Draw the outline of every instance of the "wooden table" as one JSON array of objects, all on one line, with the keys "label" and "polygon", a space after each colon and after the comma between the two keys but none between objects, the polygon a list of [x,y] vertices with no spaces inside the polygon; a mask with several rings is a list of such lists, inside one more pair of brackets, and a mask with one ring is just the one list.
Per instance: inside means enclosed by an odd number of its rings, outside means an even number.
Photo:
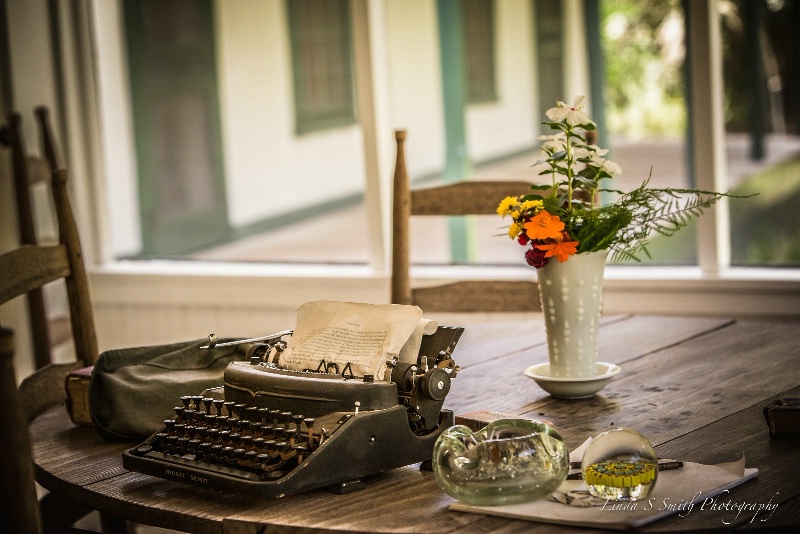
[{"label": "wooden table", "polygon": [[[722,319],[634,316],[603,317],[599,338],[599,360],[619,364],[623,370],[596,397],[583,400],[558,400],[549,396],[522,373],[527,366],[548,360],[542,321],[470,324],[453,356],[462,367],[445,404],[458,414],[485,408],[529,416],[540,416],[553,422],[572,448],[601,431],[621,425],[637,429],[650,439],[660,456],[705,463],[732,461],[745,453],[748,466],[760,469],[757,477],[733,489],[729,495],[737,502],[779,504],[767,521],[749,523],[752,514],[742,513],[732,526],[742,529],[800,527],[800,440],[770,439],[761,408],[776,397],[800,397],[800,323],[738,321]],[[447,510],[452,499],[439,489],[432,474],[411,466],[394,470],[369,480],[366,490],[339,496],[321,490],[275,500],[244,498],[126,471],[121,464],[121,452],[134,444],[106,443],[90,428],[72,426],[63,407],[56,407],[41,415],[31,426],[38,481],[46,488],[101,510],[136,522],[189,532],[211,533],[340,532],[563,532],[569,528]],[[680,518],[676,514],[646,526],[643,531],[686,531],[726,529],[733,513],[705,511]]]}]

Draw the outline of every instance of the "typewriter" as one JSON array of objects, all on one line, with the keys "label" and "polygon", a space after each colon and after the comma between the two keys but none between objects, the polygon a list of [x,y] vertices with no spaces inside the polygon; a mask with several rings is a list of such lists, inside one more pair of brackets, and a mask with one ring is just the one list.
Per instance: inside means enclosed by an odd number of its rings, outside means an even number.
[{"label": "typewriter", "polygon": [[420,462],[424,468],[429,464],[435,441],[446,428],[454,424],[452,411],[441,408],[459,368],[451,356],[464,328],[439,326],[434,333],[422,336],[418,359],[415,363],[387,362],[386,377],[354,376],[348,364],[343,367],[320,360],[318,368],[296,371],[281,366],[280,357],[292,330],[240,344],[247,360],[230,363],[224,373],[224,386],[176,399],[175,417],[164,421],[163,429],[123,454],[123,466],[129,470],[181,482],[252,496],[276,498],[320,488],[343,494],[363,488],[363,478],[390,469]]}]

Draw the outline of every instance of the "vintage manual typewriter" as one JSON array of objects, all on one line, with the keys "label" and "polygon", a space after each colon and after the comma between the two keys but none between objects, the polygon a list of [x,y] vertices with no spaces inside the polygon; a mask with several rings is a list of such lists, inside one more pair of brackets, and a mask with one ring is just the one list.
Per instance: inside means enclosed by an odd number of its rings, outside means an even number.
[{"label": "vintage manual typewriter", "polygon": [[430,460],[435,441],[444,430],[453,424],[453,413],[442,406],[459,368],[451,356],[464,328],[438,326],[432,334],[421,336],[417,361],[386,361],[384,376],[354,373],[351,365],[320,360],[316,367],[290,371],[280,360],[294,331],[285,331],[261,339],[238,341],[250,360],[230,363],[224,373],[224,386],[176,399],[175,417],[164,421],[164,429],[123,453],[124,468],[167,479],[243,494],[274,498],[322,487],[341,493],[362,489],[361,478],[389,469]]}]

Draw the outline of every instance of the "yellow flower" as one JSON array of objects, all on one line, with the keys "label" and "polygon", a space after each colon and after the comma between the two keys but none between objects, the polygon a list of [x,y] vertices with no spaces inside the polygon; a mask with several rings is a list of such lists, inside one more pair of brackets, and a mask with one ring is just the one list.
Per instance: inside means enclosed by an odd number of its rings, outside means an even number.
[{"label": "yellow flower", "polygon": [[497,214],[503,216],[508,215],[513,209],[518,207],[519,203],[518,197],[509,196],[501,201],[497,208]]},{"label": "yellow flower", "polygon": [[522,231],[523,229],[521,224],[517,222],[513,222],[509,227],[508,232],[509,237],[512,239],[516,238]]},{"label": "yellow flower", "polygon": [[551,215],[548,211],[542,210],[537,214],[528,222],[523,225],[529,238],[534,240],[557,239],[561,238],[561,233],[564,229],[565,225],[558,216]]},{"label": "yellow flower", "polygon": [[542,208],[544,203],[540,200],[527,200],[522,202],[519,207],[521,211],[523,211],[534,208]]}]

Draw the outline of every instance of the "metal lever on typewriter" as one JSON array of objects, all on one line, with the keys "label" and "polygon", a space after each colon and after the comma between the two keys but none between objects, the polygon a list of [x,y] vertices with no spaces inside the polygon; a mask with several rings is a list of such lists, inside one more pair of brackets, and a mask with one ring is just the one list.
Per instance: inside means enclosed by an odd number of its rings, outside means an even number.
[{"label": "metal lever on typewriter", "polygon": [[283,336],[292,334],[294,330],[286,330],[269,335],[260,337],[259,337],[221,343],[217,343],[215,334],[210,334],[208,337],[208,344],[200,347],[200,349],[210,349],[229,346],[234,346],[247,343],[262,342],[272,342],[280,340]]}]

